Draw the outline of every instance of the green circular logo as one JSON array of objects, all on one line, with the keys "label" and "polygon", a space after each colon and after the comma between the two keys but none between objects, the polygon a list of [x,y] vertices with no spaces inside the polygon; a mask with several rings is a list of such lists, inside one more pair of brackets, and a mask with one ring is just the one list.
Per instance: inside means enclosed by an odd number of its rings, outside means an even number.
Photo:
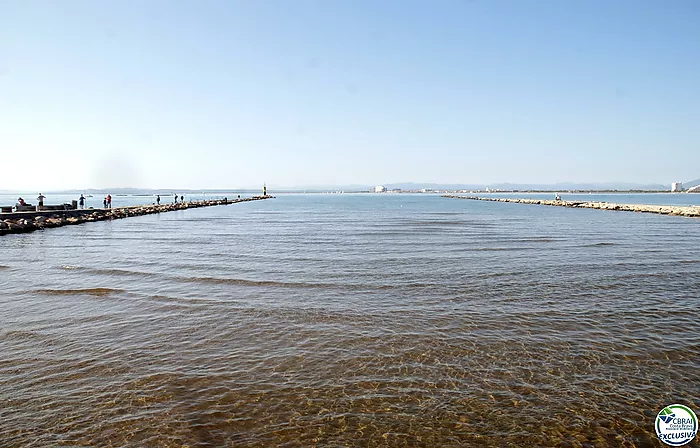
[{"label": "green circular logo", "polygon": [[681,446],[690,442],[695,438],[698,428],[698,424],[697,417],[691,409],[683,405],[677,404],[673,404],[662,409],[657,416],[655,426],[657,435],[662,442],[671,446]]}]

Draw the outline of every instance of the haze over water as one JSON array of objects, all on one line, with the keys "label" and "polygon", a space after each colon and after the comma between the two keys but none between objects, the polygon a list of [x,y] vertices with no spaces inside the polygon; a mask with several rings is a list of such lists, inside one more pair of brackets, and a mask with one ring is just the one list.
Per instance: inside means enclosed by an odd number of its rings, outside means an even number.
[{"label": "haze over water", "polygon": [[661,446],[654,432],[654,417],[666,404],[681,403],[700,410],[700,329],[697,312],[700,301],[700,221],[679,217],[446,199],[428,195],[280,195],[278,199],[64,227],[0,239],[0,446],[440,446]]}]

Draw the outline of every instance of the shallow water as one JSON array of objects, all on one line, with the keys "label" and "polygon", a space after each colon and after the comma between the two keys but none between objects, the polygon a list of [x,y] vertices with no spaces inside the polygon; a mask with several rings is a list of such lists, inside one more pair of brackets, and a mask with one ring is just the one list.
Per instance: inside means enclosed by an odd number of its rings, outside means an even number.
[{"label": "shallow water", "polygon": [[654,433],[654,417],[663,406],[679,402],[700,411],[700,329],[697,309],[700,304],[700,220],[678,217],[446,199],[430,195],[280,195],[277,199],[86,224],[0,238],[0,446],[661,446]]}]

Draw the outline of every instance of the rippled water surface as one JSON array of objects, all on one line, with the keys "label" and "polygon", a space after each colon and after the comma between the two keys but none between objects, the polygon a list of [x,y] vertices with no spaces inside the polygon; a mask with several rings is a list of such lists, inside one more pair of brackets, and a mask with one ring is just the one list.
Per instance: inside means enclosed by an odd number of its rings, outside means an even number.
[{"label": "rippled water surface", "polygon": [[0,446],[428,446],[660,446],[653,429],[655,414],[666,404],[681,403],[700,411],[700,253],[700,220],[679,217],[446,199],[423,195],[281,195],[277,199],[80,225],[0,238]]}]

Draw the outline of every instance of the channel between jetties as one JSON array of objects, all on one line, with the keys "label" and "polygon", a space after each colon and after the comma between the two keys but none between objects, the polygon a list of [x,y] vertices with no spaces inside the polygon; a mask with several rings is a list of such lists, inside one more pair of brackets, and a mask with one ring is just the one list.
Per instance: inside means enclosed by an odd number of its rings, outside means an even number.
[{"label": "channel between jetties", "polygon": [[103,209],[83,209],[15,212],[11,213],[0,213],[0,235],[31,232],[38,230],[99,221],[117,219],[196,208],[234,204],[238,203],[270,199],[275,196],[265,195],[233,200],[226,199],[194,201],[157,205],[145,205],[131,206]]},{"label": "channel between jetties", "polygon": [[680,206],[660,205],[638,204],[622,204],[594,201],[575,201],[553,200],[531,199],[503,198],[491,198],[472,196],[448,195],[444,195],[441,197],[456,199],[477,200],[481,201],[500,202],[523,204],[536,205],[554,206],[574,208],[582,208],[617,211],[622,211],[691,217],[700,217],[700,206]]}]

